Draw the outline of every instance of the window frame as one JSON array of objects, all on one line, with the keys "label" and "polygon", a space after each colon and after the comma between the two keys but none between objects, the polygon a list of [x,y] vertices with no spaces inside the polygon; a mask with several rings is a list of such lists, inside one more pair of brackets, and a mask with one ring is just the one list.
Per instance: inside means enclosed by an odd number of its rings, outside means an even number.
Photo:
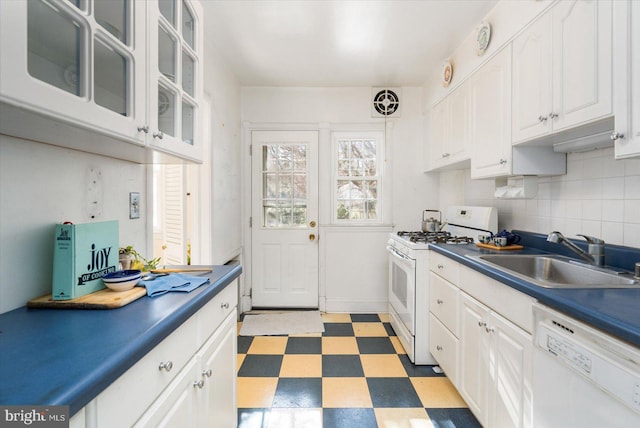
[{"label": "window frame", "polygon": [[[384,224],[384,205],[383,201],[384,195],[385,177],[385,135],[383,131],[376,131],[369,130],[365,131],[333,131],[331,137],[331,187],[331,223],[335,225],[358,225],[367,226]],[[377,181],[376,192],[376,219],[339,219],[337,213],[339,202],[337,189],[338,190],[338,181],[356,181],[360,180]],[[374,140],[376,144],[375,163],[376,161],[376,175],[356,177],[354,176],[338,176],[339,154],[339,142],[345,140],[353,141],[362,140]]]}]

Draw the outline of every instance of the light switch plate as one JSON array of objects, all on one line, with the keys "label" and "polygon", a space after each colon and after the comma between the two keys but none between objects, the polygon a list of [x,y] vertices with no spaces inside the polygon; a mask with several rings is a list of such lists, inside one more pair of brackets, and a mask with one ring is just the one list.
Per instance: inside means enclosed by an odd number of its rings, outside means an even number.
[{"label": "light switch plate", "polygon": [[138,192],[130,192],[129,197],[130,219],[136,219],[140,218],[140,193]]}]

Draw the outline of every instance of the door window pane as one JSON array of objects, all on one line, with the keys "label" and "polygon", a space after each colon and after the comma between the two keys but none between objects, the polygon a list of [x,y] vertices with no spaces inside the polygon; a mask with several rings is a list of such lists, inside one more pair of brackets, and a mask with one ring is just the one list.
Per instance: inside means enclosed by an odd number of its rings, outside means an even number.
[{"label": "door window pane", "polygon": [[100,25],[119,40],[128,45],[127,30],[127,19],[129,8],[129,0],[94,0],[94,15],[97,22]]},{"label": "door window pane", "polygon": [[83,96],[82,83],[85,78],[82,74],[82,66],[80,56],[80,43],[83,33],[83,29],[81,25],[50,4],[40,0],[29,0],[27,7],[28,20],[27,24],[28,38],[28,72],[33,77],[77,96]]},{"label": "door window pane", "polygon": [[94,43],[95,48],[94,69],[95,87],[95,102],[100,105],[122,115],[128,115],[127,106],[127,76],[128,70],[127,63],[127,59],[114,50],[104,44],[97,38]]},{"label": "door window pane", "polygon": [[194,116],[194,107],[191,105],[184,102],[182,104],[182,139],[185,144],[193,145]]},{"label": "door window pane", "polygon": [[176,15],[175,0],[158,0],[158,5],[160,12],[175,29],[176,23]]},{"label": "door window pane", "polygon": [[175,82],[176,66],[176,50],[177,42],[161,27],[159,27],[158,38],[158,63],[159,71],[172,82]]},{"label": "door window pane", "polygon": [[193,97],[194,95],[195,68],[195,64],[193,58],[183,51],[182,56],[182,86],[184,91],[188,94]]},{"label": "door window pane", "polygon": [[306,168],[307,164],[307,145],[302,144],[271,144],[263,146],[262,150],[263,170],[263,227],[305,227],[307,222],[307,203],[308,188]]},{"label": "door window pane", "polygon": [[194,18],[186,4],[184,0],[182,2],[182,36],[185,41],[191,48],[195,50],[194,43],[195,22]]},{"label": "door window pane", "polygon": [[172,92],[161,86],[158,86],[158,120],[159,130],[164,133],[173,136],[175,135],[175,115],[176,101],[175,96]]}]

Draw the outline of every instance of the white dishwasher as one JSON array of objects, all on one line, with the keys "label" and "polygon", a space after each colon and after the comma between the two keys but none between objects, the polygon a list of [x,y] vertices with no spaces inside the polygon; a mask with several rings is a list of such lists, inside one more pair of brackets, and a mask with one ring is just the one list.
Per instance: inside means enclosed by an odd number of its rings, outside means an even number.
[{"label": "white dishwasher", "polygon": [[585,324],[540,304],[536,303],[533,310],[535,322],[533,368],[533,427],[542,428],[640,427],[640,349],[629,344],[613,338]]}]

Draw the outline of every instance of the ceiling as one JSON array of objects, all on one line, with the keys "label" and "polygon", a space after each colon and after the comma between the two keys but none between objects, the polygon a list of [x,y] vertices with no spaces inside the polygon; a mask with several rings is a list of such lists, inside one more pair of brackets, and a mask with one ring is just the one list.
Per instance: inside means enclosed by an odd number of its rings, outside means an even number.
[{"label": "ceiling", "polygon": [[427,79],[478,25],[498,0],[324,0],[202,0],[205,18],[205,43],[214,45],[243,86],[422,86]]}]

